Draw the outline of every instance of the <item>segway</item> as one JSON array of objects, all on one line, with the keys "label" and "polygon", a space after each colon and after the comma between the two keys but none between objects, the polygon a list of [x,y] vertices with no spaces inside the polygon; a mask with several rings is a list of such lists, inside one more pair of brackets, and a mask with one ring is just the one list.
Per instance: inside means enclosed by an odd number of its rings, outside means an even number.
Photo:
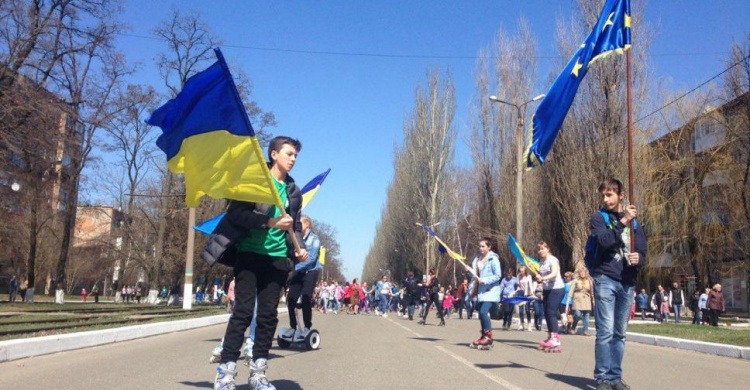
[{"label": "segway", "polygon": [[[293,346],[300,348],[304,348],[308,350],[315,350],[319,349],[321,341],[320,333],[315,329],[311,329],[305,333],[304,329],[302,326],[301,322],[297,321],[297,329],[287,328],[281,328],[278,333],[277,338],[277,343],[280,348],[287,349]],[[298,321],[297,311],[301,309],[296,309],[293,314]]]}]

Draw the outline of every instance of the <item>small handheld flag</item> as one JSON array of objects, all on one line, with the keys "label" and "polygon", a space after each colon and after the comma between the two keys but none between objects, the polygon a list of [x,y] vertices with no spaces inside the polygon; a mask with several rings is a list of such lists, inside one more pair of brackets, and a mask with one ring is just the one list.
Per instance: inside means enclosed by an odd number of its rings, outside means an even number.
[{"label": "small handheld flag", "polygon": [[509,237],[508,242],[511,253],[516,257],[517,261],[521,263],[529,269],[532,273],[538,273],[540,267],[540,263],[535,259],[531,257],[527,256],[512,234],[509,233]]},{"label": "small handheld flag", "polygon": [[325,265],[326,257],[326,248],[322,246],[321,245],[320,249],[318,261],[319,261],[321,265]]}]

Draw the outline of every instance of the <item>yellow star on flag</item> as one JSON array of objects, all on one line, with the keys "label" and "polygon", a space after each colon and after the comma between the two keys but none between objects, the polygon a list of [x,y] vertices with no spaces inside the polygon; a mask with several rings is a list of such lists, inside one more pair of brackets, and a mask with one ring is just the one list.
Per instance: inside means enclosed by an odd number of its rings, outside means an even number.
[{"label": "yellow star on flag", "polygon": [[630,28],[631,26],[631,16],[627,15],[629,14],[624,14],[624,25],[626,28]]},{"label": "yellow star on flag", "polygon": [[612,20],[613,15],[614,17],[614,12],[610,13],[602,29],[602,32],[609,26],[614,24]]},{"label": "yellow star on flag", "polygon": [[579,59],[577,59],[573,69],[572,74],[576,77],[578,77],[578,73],[579,71],[583,66],[584,65],[580,64]]}]

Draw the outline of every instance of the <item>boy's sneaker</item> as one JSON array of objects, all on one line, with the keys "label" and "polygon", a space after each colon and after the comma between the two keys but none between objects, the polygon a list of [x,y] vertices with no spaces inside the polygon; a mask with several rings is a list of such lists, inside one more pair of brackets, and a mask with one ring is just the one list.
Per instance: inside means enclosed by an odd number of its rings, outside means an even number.
[{"label": "boy's sneaker", "polygon": [[209,363],[212,364],[219,363],[221,359],[221,353],[223,349],[223,344],[219,344],[212,350],[212,354],[209,360]]},{"label": "boy's sneaker", "polygon": [[388,316],[387,312],[386,314],[385,312],[382,316],[383,318],[387,318]]},{"label": "boy's sneaker", "polygon": [[267,370],[268,366],[267,360],[263,358],[258,359],[250,363],[250,376],[248,381],[250,389],[255,390],[276,390],[276,388],[270,383],[266,377],[265,372]]},{"label": "boy's sneaker", "polygon": [[236,362],[228,362],[222,364],[218,366],[216,375],[214,383],[214,390],[235,390],[235,377],[237,373],[236,366]]},{"label": "boy's sneaker", "polygon": [[596,390],[613,390],[614,388],[610,381],[604,381],[603,382],[597,385]]},{"label": "boy's sneaker", "polygon": [[618,390],[629,390],[632,388],[623,381],[621,379],[620,382],[617,383],[612,386],[613,389]]}]

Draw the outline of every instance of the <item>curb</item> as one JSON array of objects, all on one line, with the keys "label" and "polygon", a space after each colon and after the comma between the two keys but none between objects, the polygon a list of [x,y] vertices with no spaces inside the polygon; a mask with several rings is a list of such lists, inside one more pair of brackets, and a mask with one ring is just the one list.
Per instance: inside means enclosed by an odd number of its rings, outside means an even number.
[{"label": "curb", "polygon": [[[189,319],[107,329],[21,339],[0,341],[0,363],[31,357],[121,342],[153,336],[220,324],[227,323],[231,314],[221,314],[219,315]],[[286,312],[287,308],[279,308],[278,312]]]},{"label": "curb", "polygon": [[626,341],[630,341],[652,345],[663,347],[667,347],[703,353],[742,359],[746,360],[750,360],[750,347],[745,347],[715,343],[674,338],[669,337],[627,332],[626,337]]},{"label": "curb", "polygon": [[[724,344],[699,341],[646,334],[627,332],[625,341],[641,343],[656,346],[674,348],[683,350],[741,359],[746,360],[750,360],[750,347],[746,347]],[[512,325],[520,324],[520,320],[513,318]],[[592,327],[589,331],[594,337],[597,331]],[[546,321],[543,321],[543,327],[546,327]]]}]

